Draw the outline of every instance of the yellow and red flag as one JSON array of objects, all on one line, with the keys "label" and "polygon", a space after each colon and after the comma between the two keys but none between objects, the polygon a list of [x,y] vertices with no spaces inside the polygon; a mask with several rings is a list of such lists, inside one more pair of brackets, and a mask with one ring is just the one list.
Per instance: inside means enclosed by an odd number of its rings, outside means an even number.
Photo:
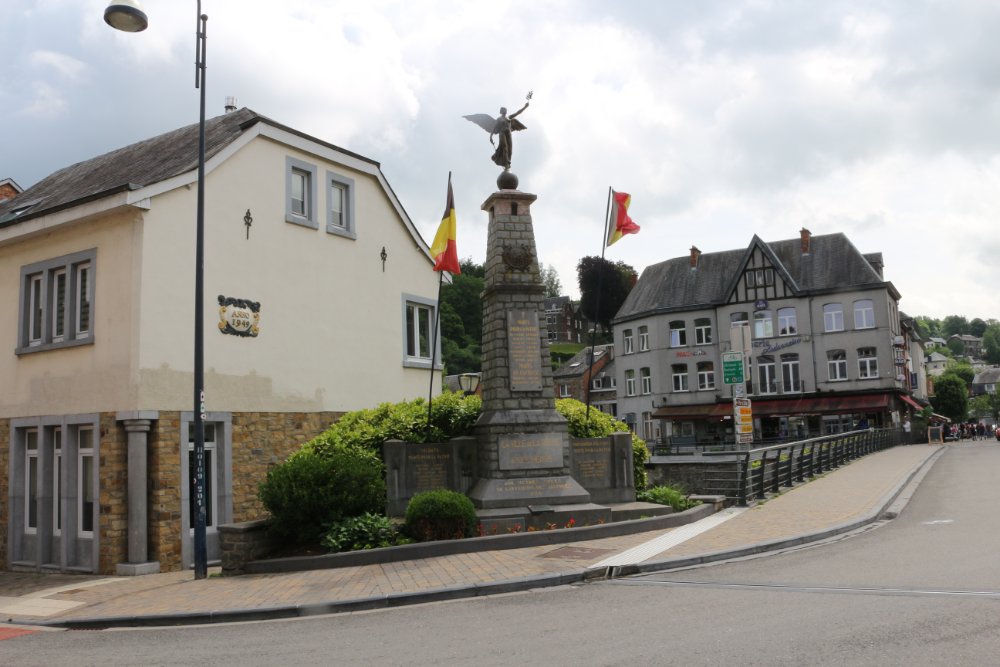
[{"label": "yellow and red flag", "polygon": [[624,235],[636,233],[640,231],[640,227],[634,223],[627,213],[631,201],[631,197],[628,193],[616,192],[612,190],[613,200],[608,236],[606,245],[609,246],[621,239]]},{"label": "yellow and red flag", "polygon": [[456,238],[457,224],[451,178],[449,173],[446,208],[442,219],[431,247],[431,254],[435,262],[433,271],[447,271],[453,274],[461,274],[457,251]]}]

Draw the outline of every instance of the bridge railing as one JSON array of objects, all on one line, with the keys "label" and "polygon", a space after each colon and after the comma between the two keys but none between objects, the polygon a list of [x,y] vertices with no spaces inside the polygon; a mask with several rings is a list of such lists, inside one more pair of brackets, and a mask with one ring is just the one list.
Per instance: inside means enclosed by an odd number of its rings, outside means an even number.
[{"label": "bridge railing", "polygon": [[726,485],[729,491],[726,495],[732,498],[732,490],[735,485],[735,500],[739,505],[744,506],[756,499],[765,497],[769,493],[776,493],[783,487],[790,487],[865,455],[895,446],[903,440],[901,430],[893,428],[884,428],[853,431],[745,450],[712,451],[703,453],[705,457],[725,457],[735,462],[732,477]]}]

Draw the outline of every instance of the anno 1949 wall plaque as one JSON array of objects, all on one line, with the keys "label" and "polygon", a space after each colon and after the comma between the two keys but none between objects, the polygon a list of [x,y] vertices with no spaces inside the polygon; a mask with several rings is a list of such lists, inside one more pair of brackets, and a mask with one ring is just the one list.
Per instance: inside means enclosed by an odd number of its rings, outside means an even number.
[{"label": "anno 1949 wall plaque", "polygon": [[257,337],[259,332],[260,310],[260,303],[248,300],[218,295],[220,321],[218,326],[222,333],[244,337]]},{"label": "anno 1949 wall plaque", "polygon": [[510,391],[540,391],[542,387],[541,348],[538,311],[530,310],[510,310],[507,316],[510,383]]}]

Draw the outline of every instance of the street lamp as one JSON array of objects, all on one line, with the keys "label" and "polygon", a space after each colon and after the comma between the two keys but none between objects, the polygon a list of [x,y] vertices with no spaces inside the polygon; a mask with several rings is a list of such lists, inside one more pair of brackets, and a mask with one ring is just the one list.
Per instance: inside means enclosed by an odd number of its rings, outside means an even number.
[{"label": "street lamp", "polygon": [[465,395],[470,395],[475,393],[480,383],[481,377],[480,373],[464,373],[457,376],[457,378],[460,388]]},{"label": "street lamp", "polygon": [[[194,344],[194,450],[195,468],[193,492],[196,504],[193,543],[195,579],[207,578],[205,472],[205,444],[204,431],[205,409],[204,382],[204,222],[205,114],[206,100],[205,89],[207,16],[201,13],[201,0],[197,1],[196,44],[196,72],[195,87],[200,89],[196,231]],[[136,0],[122,0],[110,4],[105,11],[104,20],[114,28],[128,32],[140,32],[148,26],[148,19]]]}]

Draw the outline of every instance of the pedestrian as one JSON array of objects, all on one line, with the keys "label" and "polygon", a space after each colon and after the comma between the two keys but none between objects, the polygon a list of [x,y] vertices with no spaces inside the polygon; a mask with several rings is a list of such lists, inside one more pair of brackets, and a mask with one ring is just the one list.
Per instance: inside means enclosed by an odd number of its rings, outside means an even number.
[{"label": "pedestrian", "polygon": [[907,415],[904,419],[902,426],[904,435],[903,440],[905,444],[911,444],[911,424],[910,420]]}]

